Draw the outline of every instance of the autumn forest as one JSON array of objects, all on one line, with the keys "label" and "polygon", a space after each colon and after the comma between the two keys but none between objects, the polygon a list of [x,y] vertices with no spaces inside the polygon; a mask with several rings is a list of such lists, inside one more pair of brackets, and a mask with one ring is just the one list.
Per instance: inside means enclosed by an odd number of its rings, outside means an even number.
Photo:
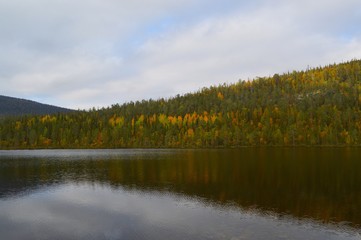
[{"label": "autumn forest", "polygon": [[204,148],[254,146],[347,146],[361,145],[361,60],[353,60],[349,62],[299,71],[295,71],[246,81],[242,80],[236,83],[204,88],[196,92],[183,95],[178,95],[170,99],[146,100],[113,105],[107,108],[46,115],[29,115],[0,118],[0,149],[77,148]]}]

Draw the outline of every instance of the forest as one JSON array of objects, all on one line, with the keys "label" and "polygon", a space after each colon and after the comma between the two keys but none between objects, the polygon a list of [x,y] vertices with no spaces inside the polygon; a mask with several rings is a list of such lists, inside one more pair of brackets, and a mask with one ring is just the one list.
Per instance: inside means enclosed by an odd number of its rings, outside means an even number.
[{"label": "forest", "polygon": [[0,119],[0,149],[87,148],[203,148],[257,146],[359,146],[361,142],[361,60],[353,60],[347,62],[309,69],[302,71],[296,71],[250,80],[240,80],[236,83],[219,85],[201,89],[197,92],[180,95],[168,99],[146,100],[113,105],[106,108],[55,114],[14,116]]}]

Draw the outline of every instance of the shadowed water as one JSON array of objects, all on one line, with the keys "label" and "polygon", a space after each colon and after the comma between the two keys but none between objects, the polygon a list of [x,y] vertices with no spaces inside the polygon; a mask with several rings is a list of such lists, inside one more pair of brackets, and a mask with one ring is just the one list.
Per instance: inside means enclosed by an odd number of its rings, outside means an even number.
[{"label": "shadowed water", "polygon": [[0,233],[3,239],[360,239],[361,209],[361,148],[244,148],[231,150],[53,150],[31,151],[0,151]]}]

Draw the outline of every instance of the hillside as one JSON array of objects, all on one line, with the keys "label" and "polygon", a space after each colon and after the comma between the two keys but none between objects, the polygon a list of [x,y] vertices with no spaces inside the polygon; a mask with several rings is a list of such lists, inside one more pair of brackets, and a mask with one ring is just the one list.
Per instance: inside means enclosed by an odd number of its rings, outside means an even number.
[{"label": "hillside", "polygon": [[310,69],[305,71],[295,71],[257,79],[250,81],[240,81],[236,83],[204,88],[197,92],[175,97],[170,99],[146,100],[115,105],[100,110],[78,112],[56,115],[32,116],[3,120],[0,124],[0,148],[110,148],[133,147],[169,147],[176,148],[185,147],[192,148],[197,147],[201,148],[253,146],[328,146],[332,145],[351,146],[361,145],[361,60],[354,60],[349,62]]},{"label": "hillside", "polygon": [[68,109],[54,106],[40,103],[33,101],[22,99],[4,96],[0,95],[0,117],[3,116],[8,116],[31,115],[37,115],[52,114],[60,112],[61,113],[69,112],[72,110]]}]

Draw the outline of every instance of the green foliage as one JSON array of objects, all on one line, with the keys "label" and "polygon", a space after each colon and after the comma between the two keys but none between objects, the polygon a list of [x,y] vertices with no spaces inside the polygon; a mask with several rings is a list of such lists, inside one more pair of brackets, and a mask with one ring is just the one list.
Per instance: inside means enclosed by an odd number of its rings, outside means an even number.
[{"label": "green foliage", "polygon": [[224,84],[217,87],[204,88],[197,92],[173,98],[126,103],[122,105],[117,104],[104,109],[79,112],[61,113],[54,115],[12,117],[0,121],[0,147],[4,149],[13,148],[115,148],[138,147],[229,147],[271,145],[361,145],[361,60],[354,60],[349,62],[311,69],[306,71],[287,73],[280,75],[276,74],[272,77],[261,78],[251,81],[240,81],[234,84]]}]

